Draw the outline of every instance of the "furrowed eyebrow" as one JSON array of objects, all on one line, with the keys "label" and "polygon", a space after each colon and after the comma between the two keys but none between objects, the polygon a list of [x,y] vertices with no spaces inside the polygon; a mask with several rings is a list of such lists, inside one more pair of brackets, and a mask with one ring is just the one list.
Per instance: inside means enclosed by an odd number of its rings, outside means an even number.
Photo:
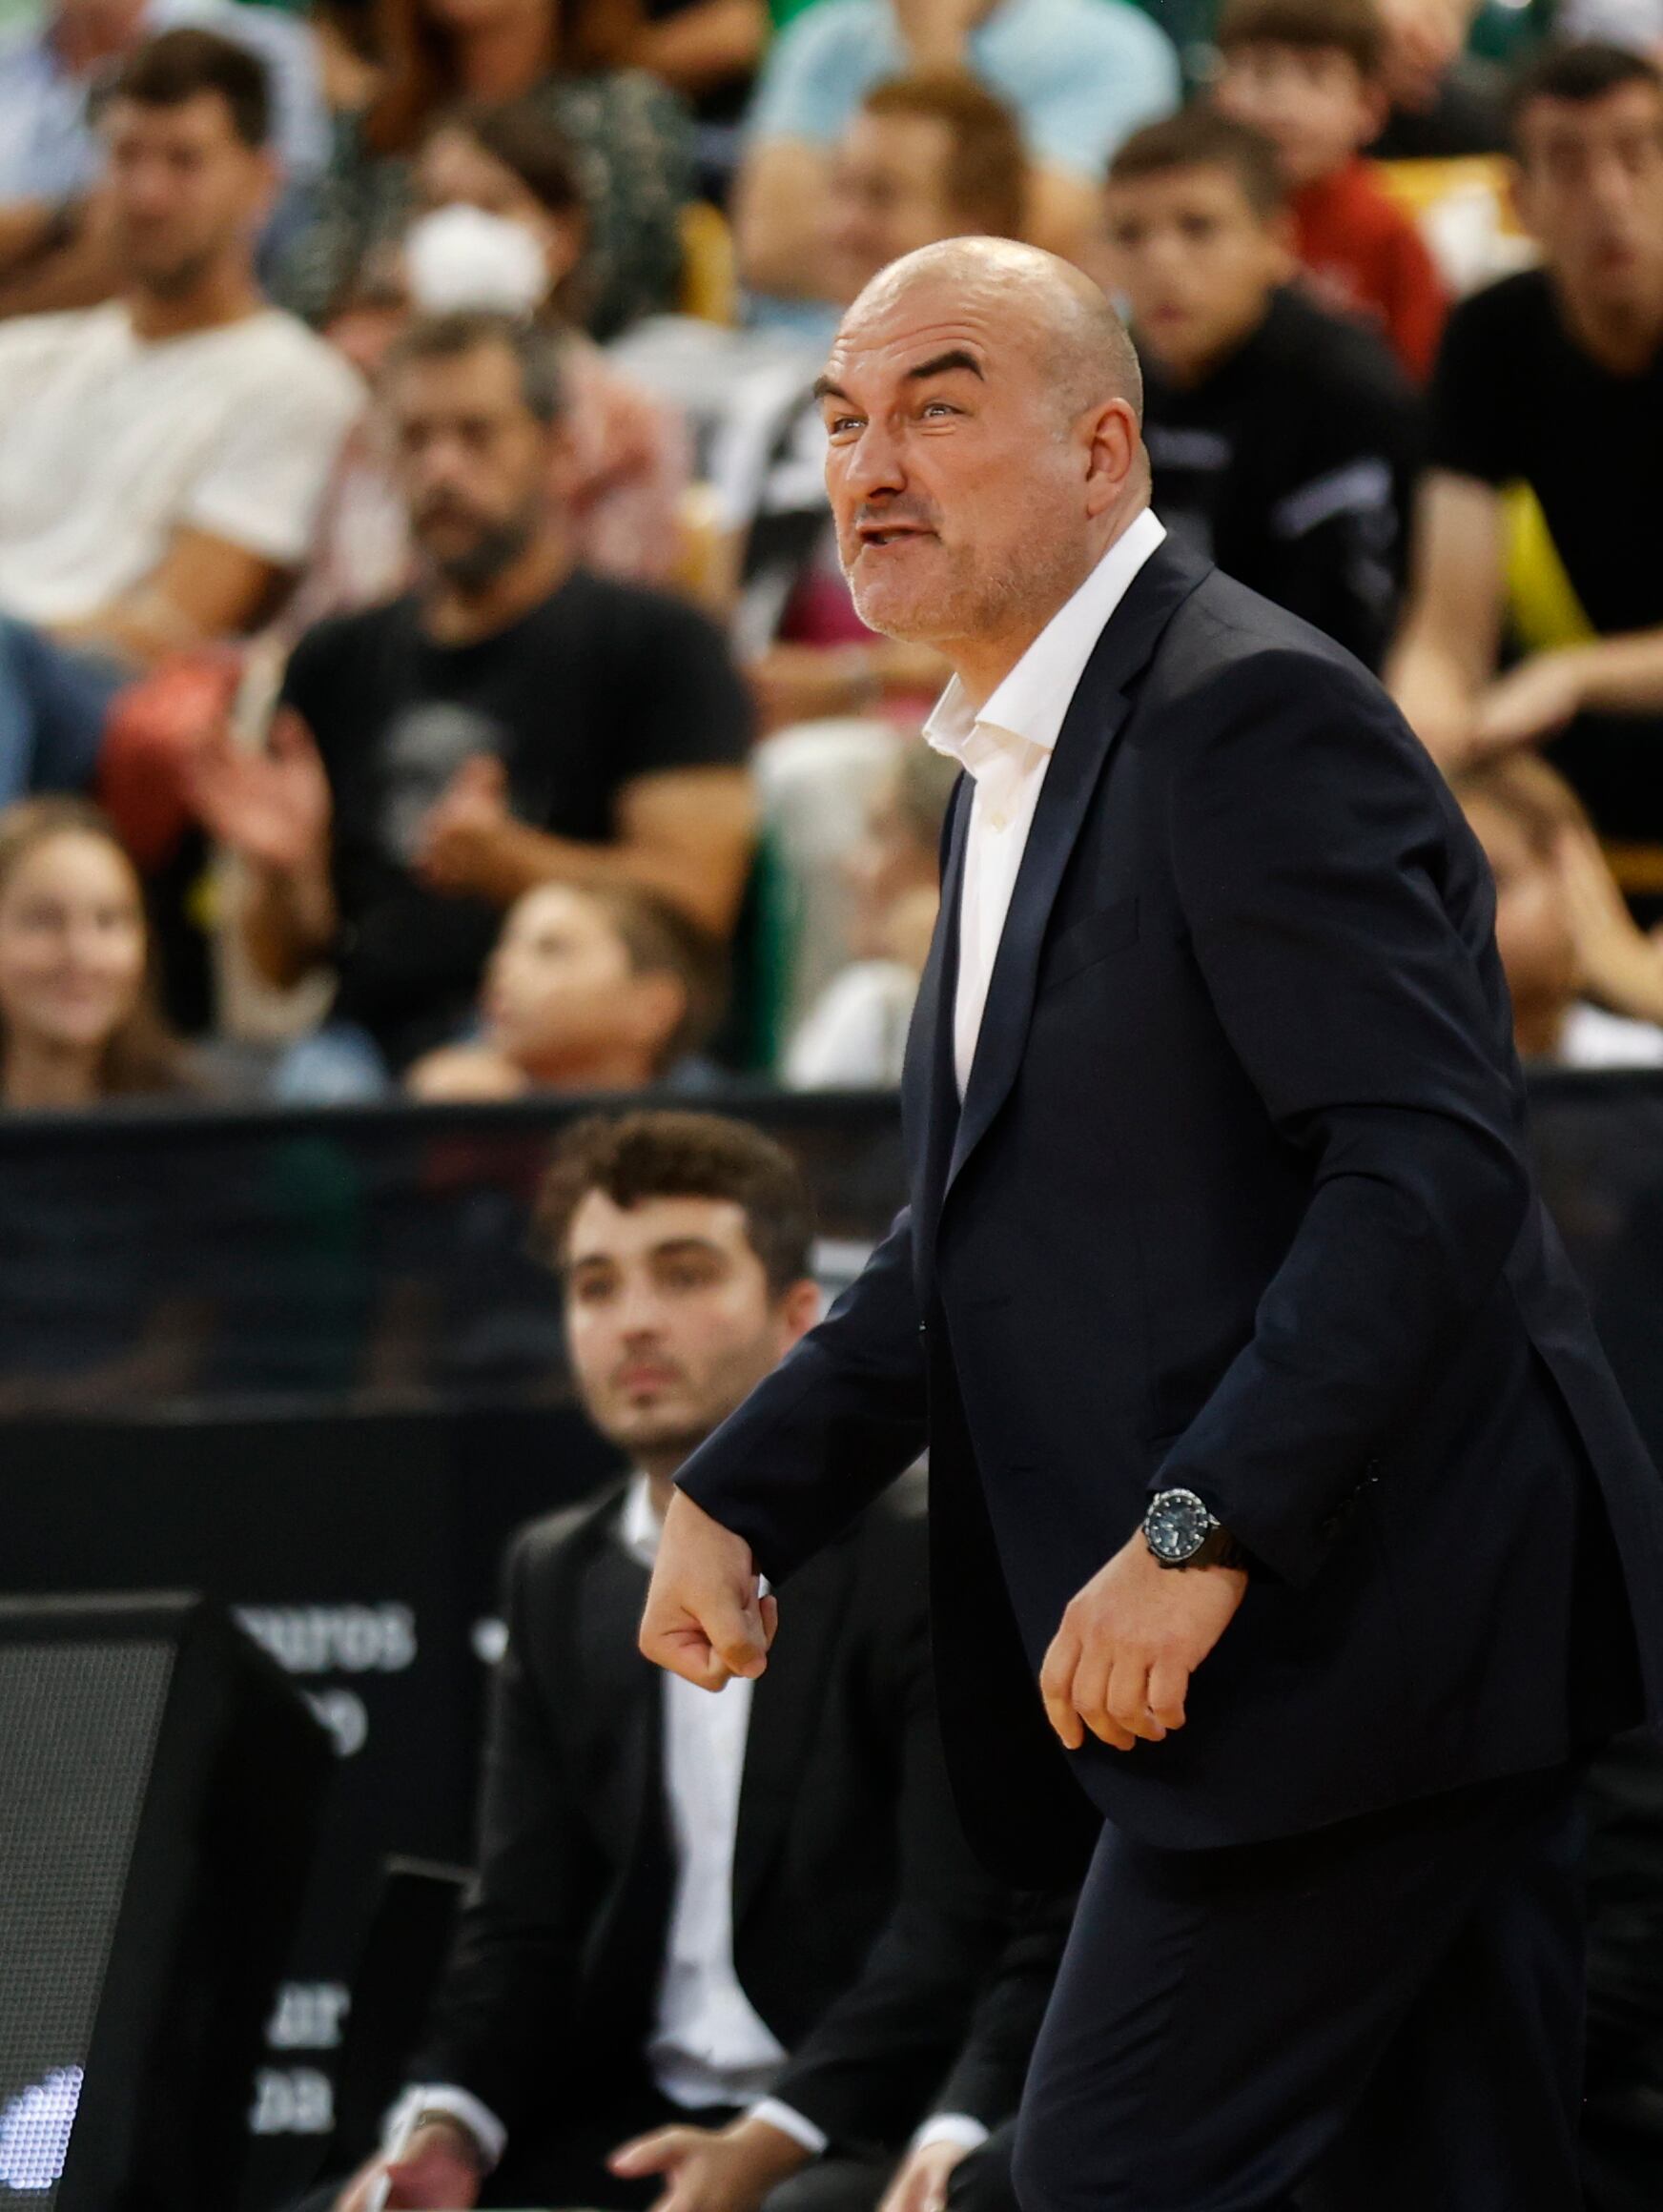
[{"label": "furrowed eyebrow", "polygon": [[962,348],[953,348],[905,372],[906,380],[913,381],[926,379],[954,371],[965,371],[980,380],[985,380],[980,363],[971,352]]},{"label": "furrowed eyebrow", "polygon": [[[973,375],[979,380],[985,380],[981,365],[973,353],[964,348],[953,348],[904,372],[904,381],[920,381],[955,371],[960,371]],[[812,386],[812,397],[816,402],[831,398],[848,402],[849,395],[829,376],[821,375]]]}]

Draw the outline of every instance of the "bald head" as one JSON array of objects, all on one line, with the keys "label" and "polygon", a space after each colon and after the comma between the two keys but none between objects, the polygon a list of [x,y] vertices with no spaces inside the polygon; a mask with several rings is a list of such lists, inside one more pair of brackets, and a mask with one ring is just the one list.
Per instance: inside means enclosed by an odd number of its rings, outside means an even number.
[{"label": "bald head", "polygon": [[1109,399],[1123,399],[1141,420],[1143,381],[1137,355],[1125,326],[1098,286],[1073,265],[1038,248],[1000,237],[958,237],[929,245],[892,263],[872,279],[845,315],[838,337],[914,307],[927,314],[932,294],[977,307],[991,329],[1029,350],[1041,365],[1060,414],[1069,420]]}]

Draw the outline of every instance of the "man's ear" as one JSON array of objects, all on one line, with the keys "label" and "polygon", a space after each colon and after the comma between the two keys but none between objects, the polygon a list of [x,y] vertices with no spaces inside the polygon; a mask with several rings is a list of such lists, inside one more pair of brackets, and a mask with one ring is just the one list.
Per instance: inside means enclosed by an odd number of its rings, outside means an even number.
[{"label": "man's ear", "polygon": [[1118,398],[1104,402],[1087,419],[1087,512],[1094,517],[1101,514],[1120,497],[1138,463],[1141,449],[1141,435],[1135,412],[1127,400]]},{"label": "man's ear", "polygon": [[824,1301],[820,1286],[811,1278],[804,1278],[790,1286],[782,1301],[782,1317],[787,1332],[793,1342],[807,1333],[820,1319]]}]

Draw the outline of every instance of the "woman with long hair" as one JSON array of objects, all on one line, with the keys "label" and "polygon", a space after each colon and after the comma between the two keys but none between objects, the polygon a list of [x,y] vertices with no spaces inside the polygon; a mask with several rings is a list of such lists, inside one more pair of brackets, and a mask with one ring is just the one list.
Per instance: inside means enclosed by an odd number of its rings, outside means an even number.
[{"label": "woman with long hair", "polygon": [[79,799],[41,796],[0,811],[0,1105],[10,1110],[74,1110],[122,1096],[178,1093],[189,1088],[184,1053],[160,1020],[153,989],[151,939],[139,879],[130,858],[99,811]]},{"label": "woman with long hair", "polygon": [[366,107],[339,118],[336,157],[313,222],[289,256],[278,289],[284,303],[319,321],[339,305],[366,259],[401,233],[410,211],[412,160],[438,120],[457,106],[534,99],[545,107],[575,160],[586,218],[581,282],[587,328],[602,339],[677,299],[682,267],[680,212],[694,189],[694,139],[690,116],[678,97],[643,71],[599,69],[566,31],[561,0],[377,0],[378,79]]}]

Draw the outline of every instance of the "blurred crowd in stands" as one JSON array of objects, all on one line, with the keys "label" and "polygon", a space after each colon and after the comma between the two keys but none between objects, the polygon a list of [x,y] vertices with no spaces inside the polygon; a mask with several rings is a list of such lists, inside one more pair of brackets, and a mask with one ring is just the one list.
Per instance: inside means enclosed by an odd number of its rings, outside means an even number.
[{"label": "blurred crowd in stands", "polygon": [[891,257],[966,231],[1026,237],[1078,261],[1124,307],[1143,358],[1156,508],[1169,529],[1377,667],[1458,791],[1493,866],[1522,1055],[1566,1065],[1663,1064],[1663,571],[1651,540],[1663,491],[1663,13],[1654,0],[592,0],[7,1],[0,65],[0,1096],[17,1110],[148,1093],[312,1102],[711,1086],[732,1073],[826,1090],[893,1085],[934,914],[936,843],[952,770],[920,735],[943,665],[862,627],[838,570],[820,474],[827,425],[811,388],[840,311]]}]

